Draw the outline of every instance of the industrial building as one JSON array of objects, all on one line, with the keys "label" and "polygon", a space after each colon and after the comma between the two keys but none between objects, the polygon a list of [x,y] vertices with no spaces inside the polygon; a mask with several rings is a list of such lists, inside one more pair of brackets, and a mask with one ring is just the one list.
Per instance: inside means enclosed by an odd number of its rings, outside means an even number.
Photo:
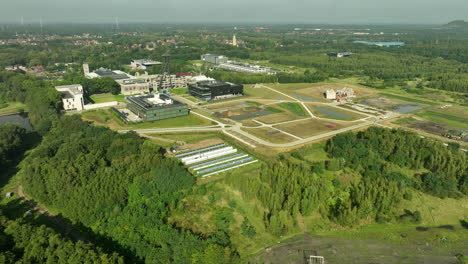
[{"label": "industrial building", "polygon": [[135,78],[131,75],[122,71],[118,70],[114,70],[103,68],[102,67],[98,69],[93,72],[89,72],[89,66],[86,64],[83,65],[85,76],[86,78],[90,79],[108,77],[113,79],[114,80],[133,79]]},{"label": "industrial building", "polygon": [[64,110],[69,111],[74,111],[72,110],[80,111],[84,109],[83,91],[83,87],[82,86],[78,84],[73,84],[75,85],[56,86],[55,89],[61,94],[63,106]]},{"label": "industrial building", "polygon": [[161,65],[162,63],[160,62],[148,59],[137,59],[139,60],[134,60],[131,62],[131,66],[133,70],[145,70],[149,68],[153,67],[157,65]]},{"label": "industrial building", "polygon": [[407,45],[404,43],[406,42],[378,42],[360,41],[355,41],[352,43],[361,44],[372,45],[382,47],[399,47]]},{"label": "industrial building", "polygon": [[145,82],[144,80],[136,79],[125,79],[121,80],[117,80],[116,82],[120,85],[121,89],[121,94],[126,95],[142,94],[151,92],[150,91],[150,83]]},{"label": "industrial building", "polygon": [[352,55],[354,53],[348,52],[341,52],[335,53],[337,52],[332,52],[327,54],[329,55],[327,56],[340,58],[347,57],[348,57]]},{"label": "industrial building", "polygon": [[171,118],[188,115],[190,111],[187,105],[176,100],[165,94],[160,93],[158,94],[152,94],[139,96],[135,96],[127,97],[127,108],[140,118],[143,121],[153,121]]},{"label": "industrial building", "polygon": [[193,96],[201,99],[207,101],[213,101],[218,100],[240,96],[244,96],[243,89],[243,85],[235,84],[227,82],[221,82],[214,80],[212,81],[203,81],[192,84],[189,85],[189,93]]},{"label": "industrial building", "polygon": [[220,64],[216,67],[225,70],[244,73],[261,74],[275,74],[281,70],[279,70],[268,67],[257,65],[246,63],[234,61],[228,61],[225,63]]},{"label": "industrial building", "polygon": [[214,54],[205,54],[200,56],[202,61],[214,64],[220,64],[225,63],[228,61],[228,57],[222,55]]}]

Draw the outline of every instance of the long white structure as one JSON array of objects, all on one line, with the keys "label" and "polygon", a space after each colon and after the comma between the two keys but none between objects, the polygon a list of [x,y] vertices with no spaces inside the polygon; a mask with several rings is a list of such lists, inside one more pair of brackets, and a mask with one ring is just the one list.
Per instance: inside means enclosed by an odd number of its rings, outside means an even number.
[{"label": "long white structure", "polygon": [[238,152],[237,151],[237,149],[232,148],[234,147],[228,146],[230,147],[225,147],[223,148],[201,153],[194,155],[182,158],[181,161],[186,165],[188,165],[200,162],[218,157],[234,153]]}]

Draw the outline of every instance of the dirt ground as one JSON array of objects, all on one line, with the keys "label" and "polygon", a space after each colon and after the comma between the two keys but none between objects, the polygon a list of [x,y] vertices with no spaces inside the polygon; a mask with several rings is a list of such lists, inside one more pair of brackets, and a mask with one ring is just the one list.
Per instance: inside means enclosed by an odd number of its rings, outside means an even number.
[{"label": "dirt ground", "polygon": [[361,264],[365,263],[372,264],[382,263],[389,264],[400,264],[405,263],[420,264],[432,264],[455,263],[457,262],[455,255],[459,253],[468,254],[468,248],[463,247],[463,242],[450,248],[442,248],[422,241],[418,243],[392,244],[386,241],[362,239],[351,239],[333,238],[314,236],[306,234],[295,237],[288,241],[284,241],[276,246],[263,250],[259,255],[251,259],[248,263],[253,264],[261,263],[266,264],[307,264],[306,256],[311,255],[324,256],[326,264]]}]

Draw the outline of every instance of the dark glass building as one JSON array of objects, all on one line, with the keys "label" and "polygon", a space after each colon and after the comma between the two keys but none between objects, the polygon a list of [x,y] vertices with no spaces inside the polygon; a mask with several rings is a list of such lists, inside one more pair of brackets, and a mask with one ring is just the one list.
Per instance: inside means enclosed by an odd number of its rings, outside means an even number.
[{"label": "dark glass building", "polygon": [[192,96],[199,98],[206,101],[212,101],[234,97],[239,96],[243,96],[244,94],[243,89],[243,85],[235,84],[227,82],[211,81],[202,81],[195,84],[189,85],[189,91]]},{"label": "dark glass building", "polygon": [[127,108],[130,110],[144,121],[152,121],[171,118],[188,115],[190,111],[187,105],[171,98],[170,96],[163,94],[150,94],[148,95],[127,97]]}]

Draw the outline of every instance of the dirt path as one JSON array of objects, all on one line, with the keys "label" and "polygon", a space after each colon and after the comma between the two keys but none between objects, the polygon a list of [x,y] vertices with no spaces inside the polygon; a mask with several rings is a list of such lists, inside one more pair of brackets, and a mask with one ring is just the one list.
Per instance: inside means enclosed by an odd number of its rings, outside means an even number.
[{"label": "dirt path", "polygon": [[82,233],[75,229],[67,223],[59,216],[57,216],[48,210],[47,208],[43,207],[36,202],[25,194],[23,190],[23,186],[19,185],[17,190],[18,196],[30,202],[33,209],[49,219],[49,220],[67,235],[69,235],[75,239],[85,241],[89,241]]}]

